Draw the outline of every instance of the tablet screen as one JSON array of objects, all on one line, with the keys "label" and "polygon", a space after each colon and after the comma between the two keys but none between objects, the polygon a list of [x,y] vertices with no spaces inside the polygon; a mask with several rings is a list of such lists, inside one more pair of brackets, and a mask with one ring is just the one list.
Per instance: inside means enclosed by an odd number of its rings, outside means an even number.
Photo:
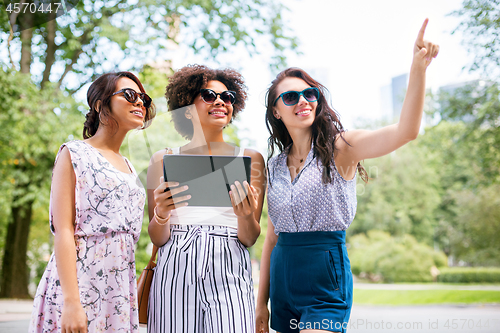
[{"label": "tablet screen", "polygon": [[190,188],[181,195],[191,194],[191,198],[188,200],[189,206],[232,207],[229,195],[230,187],[237,180],[241,183],[246,180],[250,184],[251,158],[247,156],[222,156],[200,155],[170,155],[168,154],[163,156],[164,181],[172,181],[179,182],[180,186],[186,185]]}]

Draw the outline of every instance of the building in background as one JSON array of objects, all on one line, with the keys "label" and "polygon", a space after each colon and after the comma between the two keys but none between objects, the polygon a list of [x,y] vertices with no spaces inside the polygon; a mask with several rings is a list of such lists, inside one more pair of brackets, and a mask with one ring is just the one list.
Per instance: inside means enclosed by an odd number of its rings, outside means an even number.
[{"label": "building in background", "polygon": [[380,91],[381,97],[381,104],[380,108],[381,112],[381,120],[385,122],[391,123],[399,119],[403,103],[407,88],[408,82],[408,73],[407,73],[391,78],[391,85],[383,86]]}]

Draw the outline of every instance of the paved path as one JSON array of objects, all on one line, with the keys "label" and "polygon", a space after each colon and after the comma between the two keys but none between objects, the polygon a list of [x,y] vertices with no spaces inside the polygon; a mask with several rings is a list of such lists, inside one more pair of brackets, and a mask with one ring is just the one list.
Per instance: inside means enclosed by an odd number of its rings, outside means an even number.
[{"label": "paved path", "polygon": [[[348,328],[349,333],[387,332],[402,333],[428,332],[471,333],[500,333],[500,305],[462,306],[441,305],[427,306],[367,306],[354,304]],[[30,301],[0,300],[0,333],[26,333],[28,329],[32,302]],[[141,326],[140,333],[146,333],[146,328]],[[318,327],[327,324],[319,322]]]},{"label": "paved path", "polygon": [[[28,332],[29,325],[29,321],[31,317],[32,305],[33,304],[32,300],[20,300],[4,299],[0,299],[0,333],[24,333]],[[145,325],[140,328],[140,333],[146,333],[146,329]]]}]

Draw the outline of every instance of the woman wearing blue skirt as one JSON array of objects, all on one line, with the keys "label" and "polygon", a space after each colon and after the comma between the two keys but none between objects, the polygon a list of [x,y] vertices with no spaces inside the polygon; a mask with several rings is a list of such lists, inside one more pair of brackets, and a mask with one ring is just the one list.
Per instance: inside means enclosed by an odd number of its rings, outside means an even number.
[{"label": "woman wearing blue skirt", "polygon": [[367,175],[359,162],[365,159],[383,156],[404,145],[418,136],[424,106],[426,69],[438,53],[439,46],[423,40],[424,32],[428,21],[426,18],[415,42],[409,84],[398,123],[374,131],[356,130],[345,132],[335,112],[328,104],[324,95],[325,88],[301,69],[290,68],[278,74],[268,91],[266,119],[270,135],[269,141],[270,157],[277,146],[280,153],[268,161],[268,211],[270,219],[261,261],[261,270],[256,312],[256,332],[268,332],[269,312],[266,304],[271,300],[271,327],[280,333],[295,332],[345,332],[349,321],[353,295],[352,274],[345,244],[345,231],[353,221],[356,211],[356,172],[366,181]]}]

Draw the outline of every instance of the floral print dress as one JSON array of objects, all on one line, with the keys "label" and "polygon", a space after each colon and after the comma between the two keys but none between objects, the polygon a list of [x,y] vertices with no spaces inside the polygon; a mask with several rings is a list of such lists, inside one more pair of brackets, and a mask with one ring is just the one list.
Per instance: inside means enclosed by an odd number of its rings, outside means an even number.
[{"label": "floral print dress", "polygon": [[[76,178],[75,197],[76,216],[75,225],[75,239],[77,259],[76,264],[80,299],[87,316],[89,332],[138,332],[139,327],[138,318],[136,277],[134,247],[139,238],[142,223],[146,194],[131,163],[125,160],[132,172],[128,174],[118,170],[103,157],[99,151],[84,141],[71,141],[60,147],[56,161],[64,145],[68,148]],[[61,332],[61,315],[63,304],[63,296],[58,275],[55,257],[53,253],[36,292],[29,332]],[[54,234],[52,207],[53,202],[51,196],[50,213],[50,228]]]}]

